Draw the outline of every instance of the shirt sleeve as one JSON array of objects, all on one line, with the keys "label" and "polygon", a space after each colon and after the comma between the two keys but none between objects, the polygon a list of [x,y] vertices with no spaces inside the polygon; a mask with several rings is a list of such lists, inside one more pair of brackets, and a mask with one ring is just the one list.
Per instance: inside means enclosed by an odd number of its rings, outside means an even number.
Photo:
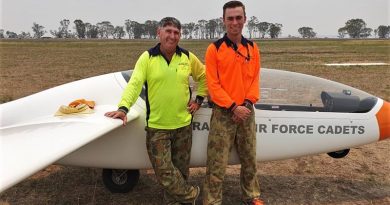
[{"label": "shirt sleeve", "polygon": [[194,80],[194,81],[198,83],[197,95],[204,97],[206,97],[207,93],[206,75],[204,66],[202,62],[193,54],[190,51],[190,55],[191,73],[192,77]]},{"label": "shirt sleeve", "polygon": [[228,108],[232,107],[235,103],[230,97],[227,93],[222,87],[218,76],[217,57],[217,51],[215,45],[211,43],[207,49],[205,58],[206,66],[206,75],[208,90],[211,97],[211,100],[218,105],[222,107]]},{"label": "shirt sleeve", "polygon": [[149,53],[146,51],[141,55],[139,59],[138,59],[133,72],[129,81],[125,89],[122,94],[122,97],[118,105],[119,108],[124,107],[128,110],[135,102],[138,98],[141,91],[143,85],[146,80],[146,73],[149,57]]},{"label": "shirt sleeve", "polygon": [[260,53],[258,47],[256,43],[254,43],[253,51],[254,55],[255,64],[255,68],[254,70],[255,74],[249,89],[246,95],[246,99],[252,102],[252,104],[254,104],[259,100],[260,94],[260,88],[259,90],[260,84],[260,66],[261,68]]}]

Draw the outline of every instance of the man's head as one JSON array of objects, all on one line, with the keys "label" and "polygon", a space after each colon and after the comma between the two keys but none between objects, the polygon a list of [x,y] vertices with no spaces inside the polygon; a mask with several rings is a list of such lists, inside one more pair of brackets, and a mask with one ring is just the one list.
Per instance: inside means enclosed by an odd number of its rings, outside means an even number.
[{"label": "man's head", "polygon": [[243,3],[239,1],[228,1],[223,7],[223,21],[226,27],[226,30],[228,34],[233,35],[241,35],[243,27],[246,21],[246,18],[245,7]]},{"label": "man's head", "polygon": [[162,19],[161,20],[158,25],[158,29],[157,33],[161,44],[160,48],[161,48],[166,51],[175,51],[181,36],[181,25],[180,21],[173,17],[166,17]]},{"label": "man's head", "polygon": [[245,6],[242,2],[238,1],[230,1],[226,3],[225,3],[223,7],[223,18],[225,18],[225,13],[226,9],[231,8],[242,7],[244,14],[245,18],[246,17]]},{"label": "man's head", "polygon": [[177,29],[181,30],[181,24],[179,20],[173,17],[163,17],[165,18],[161,19],[158,25],[159,29],[160,28],[168,26],[172,26],[177,28]]}]

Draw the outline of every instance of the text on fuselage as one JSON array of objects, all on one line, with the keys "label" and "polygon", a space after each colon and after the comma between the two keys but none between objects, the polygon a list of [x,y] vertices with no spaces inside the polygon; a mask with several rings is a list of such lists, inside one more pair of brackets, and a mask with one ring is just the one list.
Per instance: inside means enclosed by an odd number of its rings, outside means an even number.
[{"label": "text on fuselage", "polygon": [[[307,125],[285,124],[256,124],[256,132],[261,133],[265,133],[288,134],[365,134],[365,127],[361,125]],[[192,126],[194,131],[209,131],[210,127],[208,122],[193,122]]]}]

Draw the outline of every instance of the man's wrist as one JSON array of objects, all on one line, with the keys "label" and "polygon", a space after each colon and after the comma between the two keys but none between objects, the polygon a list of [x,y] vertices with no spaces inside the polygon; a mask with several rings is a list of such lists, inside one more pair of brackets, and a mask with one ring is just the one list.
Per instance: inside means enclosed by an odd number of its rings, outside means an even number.
[{"label": "man's wrist", "polygon": [[122,106],[120,107],[119,107],[117,111],[123,112],[125,115],[127,114],[129,110],[127,110],[129,109],[123,106]]},{"label": "man's wrist", "polygon": [[200,107],[202,105],[204,98],[205,97],[200,96],[196,96],[195,101],[195,103],[199,105]]},{"label": "man's wrist", "polygon": [[253,105],[253,104],[250,100],[246,99],[245,98],[243,105],[244,106],[249,109],[254,106]]},{"label": "man's wrist", "polygon": [[228,111],[229,110],[232,112],[234,112],[238,106],[234,101],[233,104],[229,107]]}]

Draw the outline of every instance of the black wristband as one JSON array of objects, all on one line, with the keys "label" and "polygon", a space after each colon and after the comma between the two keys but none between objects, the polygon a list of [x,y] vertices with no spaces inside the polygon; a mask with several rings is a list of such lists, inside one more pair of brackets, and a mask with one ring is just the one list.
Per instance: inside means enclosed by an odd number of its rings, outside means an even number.
[{"label": "black wristband", "polygon": [[117,111],[123,112],[123,113],[127,114],[129,110],[127,110],[129,109],[124,106],[120,106],[122,107],[119,107]]}]

